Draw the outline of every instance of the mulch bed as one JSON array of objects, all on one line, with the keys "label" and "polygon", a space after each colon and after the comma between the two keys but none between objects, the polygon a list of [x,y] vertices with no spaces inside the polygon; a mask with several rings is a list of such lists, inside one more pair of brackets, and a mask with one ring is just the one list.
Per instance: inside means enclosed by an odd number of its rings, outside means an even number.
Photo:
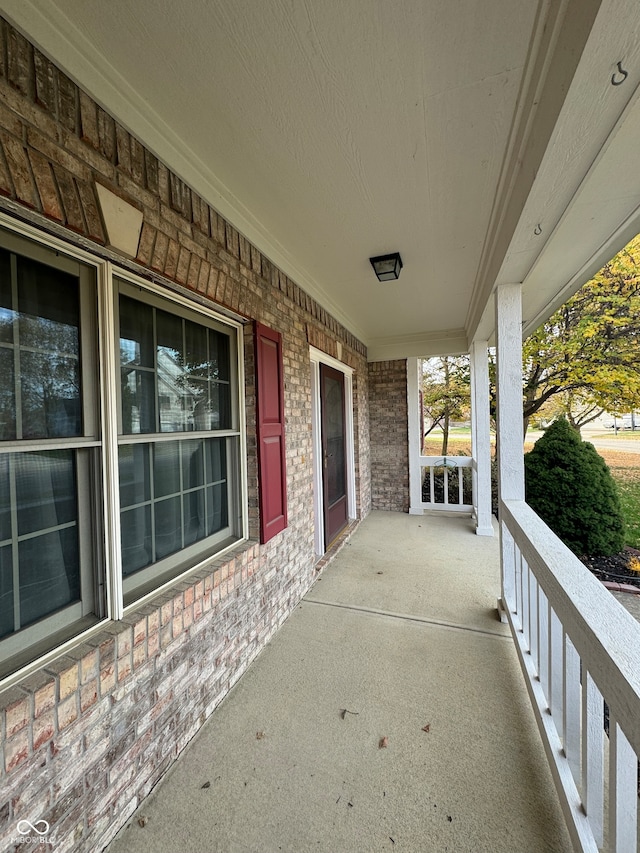
[{"label": "mulch bed", "polygon": [[631,570],[628,565],[631,559],[640,557],[640,551],[627,546],[621,553],[609,556],[581,557],[581,562],[600,580],[604,582],[627,584],[640,588],[640,574]]}]

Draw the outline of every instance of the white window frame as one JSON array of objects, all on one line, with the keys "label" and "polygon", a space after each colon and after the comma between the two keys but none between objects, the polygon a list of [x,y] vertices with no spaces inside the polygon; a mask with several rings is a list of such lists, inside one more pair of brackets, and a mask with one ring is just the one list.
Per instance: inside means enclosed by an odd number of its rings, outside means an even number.
[{"label": "white window frame", "polygon": [[[64,653],[96,633],[110,620],[118,620],[169,589],[248,539],[248,505],[246,441],[244,349],[244,323],[175,290],[173,284],[164,287],[87,251],[0,212],[0,226],[10,242],[12,234],[28,241],[33,250],[28,253],[37,259],[39,246],[44,263],[52,250],[94,270],[95,279],[97,327],[96,360],[98,414],[95,441],[85,440],[83,445],[101,447],[102,475],[95,481],[102,486],[103,510],[94,534],[102,540],[102,568],[96,570],[94,584],[104,584],[104,612],[77,622],[77,632],[56,642],[56,636],[50,634],[41,642],[29,647],[25,654],[12,656],[15,667],[0,678],[0,689],[5,688]],[[114,305],[116,277],[161,299],[166,306],[177,304],[190,313],[202,316],[205,320],[234,330],[236,349],[232,354],[234,430],[238,448],[237,457],[228,467],[236,493],[234,504],[235,518],[230,519],[234,538],[218,550],[192,558],[184,569],[177,568],[176,573],[124,606],[120,544],[119,480],[118,471],[118,410],[120,371]],[[173,434],[175,438],[186,439],[202,437],[203,432]],[[3,645],[19,637],[18,633],[4,638]],[[62,439],[51,444],[51,450],[66,443]],[[153,435],[142,435],[139,439],[153,441]],[[205,432],[207,438],[222,434]],[[175,555],[179,565],[180,553]]]}]

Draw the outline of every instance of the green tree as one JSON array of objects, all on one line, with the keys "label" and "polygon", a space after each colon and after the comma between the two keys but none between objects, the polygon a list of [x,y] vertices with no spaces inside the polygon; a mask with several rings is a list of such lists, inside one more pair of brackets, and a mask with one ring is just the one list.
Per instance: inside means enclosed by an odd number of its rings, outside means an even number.
[{"label": "green tree", "polygon": [[525,341],[523,348],[523,424],[525,433],[530,418],[557,395],[573,427],[577,429],[606,410],[615,413],[626,412],[640,406],[640,361],[638,357],[640,338],[640,237],[636,237],[573,296],[545,323]]},{"label": "green tree", "polygon": [[444,356],[446,357],[433,358],[423,362],[423,391],[422,395],[425,436],[437,427],[441,427],[443,436],[441,455],[446,456],[451,421],[464,419],[469,414],[470,400],[470,369],[468,356]]},{"label": "green tree", "polygon": [[607,466],[592,444],[583,441],[565,419],[558,419],[549,427],[530,452],[525,455],[525,481],[527,502],[570,549],[579,556],[599,556],[619,553],[624,546],[624,520],[615,483]]}]

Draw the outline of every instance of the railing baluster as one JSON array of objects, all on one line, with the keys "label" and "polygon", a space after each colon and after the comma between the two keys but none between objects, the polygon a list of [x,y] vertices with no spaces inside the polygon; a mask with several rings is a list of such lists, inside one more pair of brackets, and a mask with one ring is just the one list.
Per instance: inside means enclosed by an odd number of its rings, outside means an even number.
[{"label": "railing baluster", "polygon": [[538,658],[539,664],[538,671],[542,689],[548,705],[550,705],[550,675],[549,671],[550,653],[549,614],[550,607],[546,595],[542,589],[538,584],[538,623],[539,629],[538,652]]},{"label": "railing baluster", "polygon": [[604,779],[603,775],[604,731],[604,702],[601,694],[587,669],[583,665],[582,678],[582,786],[581,790],[583,806],[597,844],[601,847],[603,840]]},{"label": "railing baluster", "polygon": [[609,772],[609,844],[611,853],[628,853],[636,850],[637,840],[638,778],[638,759],[623,731],[610,713],[609,722],[610,753]]},{"label": "railing baluster", "polygon": [[564,666],[565,662],[564,651],[564,634],[562,625],[553,608],[549,605],[550,617],[550,699],[549,704],[556,728],[564,744],[563,732],[564,708],[564,687],[565,675]]},{"label": "railing baluster", "polygon": [[536,674],[539,675],[539,632],[538,609],[538,584],[534,574],[528,566],[529,596],[529,606],[530,610],[529,625],[530,637],[529,646]]},{"label": "railing baluster", "polygon": [[530,615],[529,592],[529,570],[527,562],[521,554],[521,568],[522,574],[521,578],[522,588],[522,617],[521,619],[526,648],[529,652],[531,647],[530,638]]},{"label": "railing baluster", "polygon": [[501,535],[502,561],[502,571],[505,573],[502,581],[502,592],[504,599],[503,604],[505,608],[517,612],[518,592],[518,571],[517,567],[519,559],[519,552],[511,534],[504,524],[501,524],[500,537]]},{"label": "railing baluster", "polygon": [[523,628],[523,607],[522,584],[522,556],[517,544],[514,543],[515,553],[514,569],[515,571],[514,579],[515,589],[515,611],[519,617],[521,631]]},{"label": "railing baluster", "polygon": [[578,654],[569,637],[565,632],[564,653],[564,668],[565,676],[564,693],[563,746],[576,786],[580,784],[581,747],[580,742],[581,700],[580,667],[580,660]]}]

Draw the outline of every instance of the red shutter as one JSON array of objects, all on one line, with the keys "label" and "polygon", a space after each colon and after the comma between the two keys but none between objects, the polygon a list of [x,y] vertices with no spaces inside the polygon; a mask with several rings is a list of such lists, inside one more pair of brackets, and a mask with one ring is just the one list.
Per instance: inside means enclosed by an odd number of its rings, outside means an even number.
[{"label": "red shutter", "polygon": [[282,358],[282,339],[279,333],[261,324],[255,323],[256,392],[258,455],[258,476],[260,503],[260,542],[265,543],[287,526],[285,434],[283,365]]}]

